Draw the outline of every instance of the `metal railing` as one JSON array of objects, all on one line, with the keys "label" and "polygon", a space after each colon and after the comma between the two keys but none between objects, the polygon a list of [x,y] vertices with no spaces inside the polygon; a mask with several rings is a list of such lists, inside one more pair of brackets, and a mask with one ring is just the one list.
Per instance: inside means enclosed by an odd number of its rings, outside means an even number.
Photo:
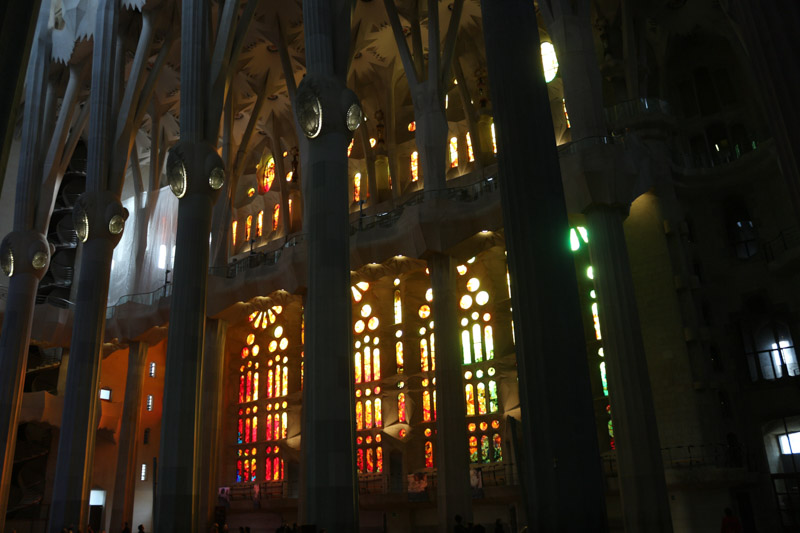
[{"label": "metal railing", "polygon": [[631,100],[625,101],[605,109],[605,115],[608,123],[615,125],[629,121],[642,118],[645,116],[659,114],[670,116],[672,115],[671,107],[667,101],[655,98],[637,98]]},{"label": "metal railing", "polygon": [[[703,444],[697,445],[689,444],[662,448],[662,464],[665,469],[686,469],[707,467],[728,468],[750,468],[751,459],[745,452],[743,446],[733,446],[726,444]],[[603,469],[606,474],[617,474],[617,460],[615,456],[603,458]]]}]

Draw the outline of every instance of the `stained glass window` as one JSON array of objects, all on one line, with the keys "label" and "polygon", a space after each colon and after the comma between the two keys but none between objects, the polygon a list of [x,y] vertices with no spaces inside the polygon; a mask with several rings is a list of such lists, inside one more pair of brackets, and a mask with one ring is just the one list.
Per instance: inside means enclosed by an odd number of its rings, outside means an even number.
[{"label": "stained glass window", "polygon": [[371,361],[372,359],[369,347],[365,347],[364,352],[364,381],[367,382],[372,381],[372,365]]},{"label": "stained glass window", "polygon": [[362,401],[357,401],[356,404],[356,424],[357,430],[361,430],[363,427],[363,410]]},{"label": "stained glass window", "polygon": [[478,383],[476,388],[477,390],[477,396],[478,414],[486,414],[487,410],[486,399],[486,388],[484,383]]},{"label": "stained glass window", "polygon": [[361,173],[356,173],[353,179],[354,190],[353,197],[353,202],[358,203],[361,199]]},{"label": "stained glass window", "polygon": [[497,386],[495,380],[489,380],[489,409],[491,413],[497,412],[498,408]]},{"label": "stained glass window", "polygon": [[395,345],[396,355],[396,366],[398,374],[402,374],[404,370],[403,349],[403,345],[402,341],[397,341]]},{"label": "stained glass window", "polygon": [[492,139],[493,153],[496,154],[497,152],[496,138],[494,122],[491,125],[491,135]]},{"label": "stained glass window", "polygon": [[488,325],[484,327],[484,338],[487,360],[491,360],[494,356],[493,335],[492,326]]},{"label": "stained glass window", "polygon": [[412,182],[418,181],[418,152],[414,151],[411,155],[410,163],[411,177]]},{"label": "stained glass window", "polygon": [[431,371],[435,371],[436,367],[435,360],[435,342],[434,335],[435,334],[431,333],[430,338],[430,353]]},{"label": "stained glass window", "polygon": [[350,157],[354,144],[354,142],[355,138],[353,137],[350,142],[347,149],[347,157]]},{"label": "stained glass window", "polygon": [[372,404],[371,400],[366,400],[364,404],[365,426],[366,429],[371,429],[373,420],[372,414]]},{"label": "stained glass window", "polygon": [[383,447],[379,446],[376,449],[376,472],[381,473],[383,470],[383,455],[382,448]]},{"label": "stained glass window", "polygon": [[474,394],[474,388],[472,384],[467,384],[465,387],[466,405],[466,409],[468,417],[469,416],[475,415]]},{"label": "stained glass window", "polygon": [[237,443],[241,444],[243,440],[243,419],[239,417],[238,422],[238,434]]},{"label": "stained glass window", "polygon": [[597,302],[592,302],[591,308],[596,338],[598,340],[602,340],[598,310],[598,306]]},{"label": "stained glass window", "polygon": [[364,471],[364,450],[362,449],[358,449],[357,452],[357,463],[358,471],[363,473]]},{"label": "stained glass window", "polygon": [[433,446],[431,441],[426,441],[424,445],[425,467],[428,468],[433,468]]},{"label": "stained glass window", "polygon": [[401,392],[398,395],[397,402],[398,400],[398,422],[406,422],[407,418],[406,417],[405,398],[405,394]]},{"label": "stained glass window", "polygon": [[481,461],[486,462],[491,462],[489,438],[488,435],[481,435]]},{"label": "stained glass window", "polygon": [[421,371],[429,371],[428,354],[428,347],[426,338],[425,339],[420,340]]},{"label": "stained glass window", "polygon": [[474,463],[478,463],[478,441],[477,436],[471,435],[468,442],[469,446],[470,462]]},{"label": "stained glass window", "polygon": [[257,224],[256,231],[257,237],[261,237],[263,234],[263,217],[264,213],[263,210],[258,212],[257,219]]},{"label": "stained glass window", "polygon": [[246,218],[245,233],[245,241],[249,241],[251,238],[252,221],[253,219],[252,215],[250,215]]},{"label": "stained glass window", "polygon": [[244,375],[240,375],[239,390],[239,403],[244,403],[245,395],[245,379]]},{"label": "stained glass window", "polygon": [[605,362],[601,362],[599,365],[604,396],[608,396],[608,385],[607,380],[606,367]]},{"label": "stained glass window", "polygon": [[502,461],[502,443],[500,435],[496,432],[493,436],[493,440],[494,456],[493,458],[494,462],[498,462]]},{"label": "stained glass window", "polygon": [[254,416],[252,419],[252,434],[251,441],[256,443],[257,439],[257,417]]},{"label": "stained glass window", "polygon": [[431,421],[431,406],[430,391],[426,390],[423,393],[423,421]]},{"label": "stained glass window", "polygon": [[474,162],[474,155],[473,148],[471,140],[470,132],[466,132],[466,140],[468,152],[468,158],[470,162]]},{"label": "stained glass window", "polygon": [[475,362],[480,362],[483,360],[482,345],[481,332],[481,328],[479,324],[474,324],[472,328],[473,347],[475,358]]},{"label": "stained glass window", "polygon": [[238,221],[234,220],[233,222],[232,220],[232,234],[231,232],[232,238],[232,246],[235,247],[236,245],[236,237],[238,225]]},{"label": "stained glass window", "polygon": [[268,374],[267,395],[268,399],[273,397],[273,370],[269,368]]},{"label": "stained glass window", "polygon": [[252,401],[252,371],[248,371],[247,373],[246,382],[246,402],[248,402]]},{"label": "stained glass window", "polygon": [[282,395],[285,395],[284,396],[288,394],[288,367],[284,366],[282,378]]},{"label": "stained glass window", "polygon": [[266,435],[265,437],[267,441],[269,441],[273,440],[273,418],[272,414],[268,414],[266,420]]},{"label": "stained glass window", "polygon": [[[293,220],[293,199],[289,198],[291,199],[288,199],[288,207],[289,221]],[[291,226],[291,221],[290,224]]]},{"label": "stained glass window", "polygon": [[468,330],[463,330],[461,335],[462,339],[462,344],[463,358],[464,364],[471,364],[471,347],[470,334]]},{"label": "stained glass window", "polygon": [[399,325],[402,321],[402,302],[400,292],[399,290],[394,290],[394,323]]},{"label": "stained glass window", "polygon": [[374,467],[373,450],[372,448],[368,448],[366,451],[366,468],[367,472],[371,472],[370,473],[374,471]]},{"label": "stained glass window", "polygon": [[287,418],[288,418],[286,411],[281,414],[282,427],[281,428],[281,438],[285,438],[287,437],[288,427],[288,422]]},{"label": "stained glass window", "polygon": [[362,370],[361,353],[356,351],[355,356],[355,383],[362,383]]},{"label": "stained glass window", "polygon": [[450,138],[449,143],[450,165],[451,168],[458,168],[458,140],[455,136]]},{"label": "stained glass window", "polygon": [[251,418],[249,417],[245,419],[245,428],[244,441],[245,443],[249,443],[251,438]]},{"label": "stained glass window", "polygon": [[382,427],[382,402],[380,398],[375,398],[374,403],[374,417],[375,427]]},{"label": "stained glass window", "polygon": [[255,371],[253,378],[253,401],[257,401],[258,400],[259,378],[259,372]]},{"label": "stained glass window", "polygon": [[279,223],[280,215],[280,206],[279,204],[275,204],[273,208],[272,221],[272,229],[273,231],[277,231]]}]

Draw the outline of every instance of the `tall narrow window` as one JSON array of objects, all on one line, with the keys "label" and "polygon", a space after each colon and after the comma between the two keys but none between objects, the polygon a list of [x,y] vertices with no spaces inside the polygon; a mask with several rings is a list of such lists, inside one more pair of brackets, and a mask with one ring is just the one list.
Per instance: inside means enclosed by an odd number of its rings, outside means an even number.
[{"label": "tall narrow window", "polygon": [[268,399],[273,397],[273,370],[269,368],[268,374],[267,395]]},{"label": "tall narrow window", "polygon": [[473,347],[475,358],[475,362],[480,362],[483,360],[482,347],[481,330],[480,325],[474,324],[472,328],[473,343]]},{"label": "tall narrow window", "polygon": [[474,388],[472,384],[467,384],[465,387],[466,411],[468,416],[475,415],[474,394]]},{"label": "tall narrow window", "polygon": [[361,353],[356,351],[355,356],[355,383],[362,383],[362,366]]},{"label": "tall narrow window", "polygon": [[365,346],[364,353],[364,381],[368,382],[372,381],[372,369],[370,348]]},{"label": "tall narrow window", "polygon": [[146,405],[147,411],[152,411],[153,409],[153,405],[154,401],[153,399],[153,395],[148,395]]},{"label": "tall narrow window", "polygon": [[397,341],[395,346],[396,352],[396,362],[397,374],[402,374],[404,368],[403,349],[403,345],[402,341]]},{"label": "tall narrow window", "polygon": [[431,404],[430,391],[424,389],[423,394],[423,421],[431,421]]},{"label": "tall narrow window", "polygon": [[381,379],[380,352],[379,348],[375,348],[372,353],[373,361],[373,380],[377,380]]},{"label": "tall narrow window", "polygon": [[436,370],[435,357],[435,340],[434,335],[435,334],[431,333],[430,338],[430,356],[431,370],[434,371]]},{"label": "tall narrow window", "polygon": [[239,403],[244,403],[245,393],[245,379],[244,375],[240,375],[239,392]]},{"label": "tall narrow window", "polygon": [[272,229],[273,231],[277,231],[279,223],[280,215],[280,206],[279,204],[275,204],[273,208],[272,219]]},{"label": "tall narrow window", "polygon": [[245,241],[249,241],[251,239],[251,235],[252,223],[253,219],[252,215],[250,215],[246,218],[245,233]]},{"label": "tall narrow window", "polygon": [[376,472],[381,473],[383,470],[383,456],[382,447],[378,446],[375,451],[376,451]]},{"label": "tall narrow window", "polygon": [[402,301],[401,296],[399,290],[394,290],[394,324],[402,324]]},{"label": "tall narrow window", "polygon": [[235,247],[236,245],[236,238],[238,225],[238,221],[234,220],[232,223],[231,227],[232,233],[231,232],[232,240],[232,246]]},{"label": "tall narrow window", "polygon": [[450,138],[449,143],[450,165],[451,168],[458,168],[458,140],[455,136]]},{"label": "tall narrow window", "polygon": [[484,327],[484,339],[486,355],[488,360],[493,359],[494,355],[493,337],[492,326],[488,325]]},{"label": "tall narrow window", "polygon": [[147,477],[146,478],[147,471],[147,467],[146,463],[142,463],[140,473],[140,480],[142,481],[146,481]]},{"label": "tall narrow window", "polygon": [[282,425],[282,429],[281,438],[285,438],[287,437],[288,427],[288,416],[286,412],[281,413]]},{"label": "tall narrow window", "polygon": [[354,190],[353,197],[353,202],[358,203],[361,199],[361,173],[356,173],[353,179]]},{"label": "tall narrow window", "polygon": [[266,435],[265,437],[267,441],[273,440],[273,418],[272,414],[268,414],[266,420]]},{"label": "tall narrow window", "polygon": [[252,419],[252,432],[251,441],[256,443],[257,439],[257,418],[255,415]]},{"label": "tall narrow window", "polygon": [[482,415],[486,414],[487,410],[486,393],[486,388],[484,383],[478,383],[476,388],[477,390],[477,396],[478,414]]},{"label": "tall narrow window", "polygon": [[244,439],[245,443],[249,443],[251,438],[251,420],[249,417],[245,419],[245,437]]},{"label": "tall narrow window", "polygon": [[562,98],[562,107],[566,122],[566,127],[569,129],[571,126],[565,100],[566,99]]},{"label": "tall narrow window", "polygon": [[498,462],[502,461],[502,441],[500,436],[497,432],[493,436],[493,448],[494,456],[493,458],[494,462]]},{"label": "tall narrow window", "polygon": [[380,398],[375,398],[374,403],[374,417],[375,427],[382,427],[382,402]]},{"label": "tall narrow window", "polygon": [[427,340],[423,338],[420,342],[420,350],[421,366],[421,370],[426,372],[429,371],[428,348]]},{"label": "tall narrow window", "polygon": [[468,131],[466,134],[466,139],[468,154],[468,158],[470,162],[474,162],[474,153],[470,134]]},{"label": "tall narrow window", "polygon": [[371,429],[373,420],[372,413],[372,404],[371,400],[366,400],[364,406],[365,429]]},{"label": "tall narrow window", "polygon": [[462,342],[463,360],[464,364],[469,364],[472,362],[471,357],[471,347],[470,334],[468,330],[462,330]]},{"label": "tall narrow window", "polygon": [[373,453],[374,453],[372,448],[368,448],[366,451],[366,460],[367,472],[372,473],[374,470],[374,462]]},{"label": "tall narrow window", "polygon": [[496,381],[492,380],[489,383],[489,409],[492,414],[498,410],[498,405],[497,386]]},{"label": "tall narrow window", "polygon": [[491,135],[492,139],[493,153],[496,154],[497,152],[496,137],[495,130],[495,126],[493,122],[491,125]]},{"label": "tall narrow window", "polygon": [[256,237],[261,237],[263,234],[263,217],[264,213],[263,210],[259,211],[257,217]]},{"label": "tall narrow window", "polygon": [[363,429],[363,406],[361,401],[356,402],[356,422],[357,430]]},{"label": "tall narrow window", "polygon": [[259,378],[259,373],[260,372],[256,371],[253,376],[253,401],[257,401],[258,400]]},{"label": "tall narrow window", "polygon": [[411,177],[412,182],[418,181],[418,152],[414,151],[411,155],[410,163]]},{"label": "tall narrow window", "polygon": [[433,468],[433,446],[431,441],[426,441],[424,445],[425,463],[425,468]]},{"label": "tall narrow window", "polygon": [[288,367],[284,366],[282,378],[282,395],[285,395],[284,396],[288,394]]},{"label": "tall narrow window", "polygon": [[474,463],[478,463],[478,438],[474,435],[469,436],[469,446],[470,462]]},{"label": "tall narrow window", "polygon": [[405,393],[399,393],[397,401],[398,401],[398,422],[406,422],[407,418],[406,419],[405,397]]},{"label": "tall narrow window", "polygon": [[290,198],[288,201],[288,211],[290,223],[290,227],[292,225],[293,215],[293,200]]},{"label": "tall narrow window", "polygon": [[246,384],[246,402],[251,402],[252,400],[252,371],[248,371],[247,373]]}]

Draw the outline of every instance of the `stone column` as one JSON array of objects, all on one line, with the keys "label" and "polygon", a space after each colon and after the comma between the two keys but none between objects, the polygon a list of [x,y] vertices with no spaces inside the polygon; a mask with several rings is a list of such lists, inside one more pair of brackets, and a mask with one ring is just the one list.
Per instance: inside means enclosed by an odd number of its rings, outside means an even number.
[{"label": "stone column", "polygon": [[112,253],[121,236],[128,213],[121,205],[119,194],[108,190],[112,152],[114,84],[114,51],[117,43],[118,1],[107,0],[98,6],[93,49],[92,70],[90,136],[87,161],[87,190],[78,200],[73,211],[73,220],[81,245],[81,258],[64,403],[59,439],[58,454],[48,526],[48,531],[57,533],[70,524],[80,527],[88,522],[88,499],[92,473],[94,449],[97,426],[99,377]]},{"label": "stone column", "polygon": [[[349,46],[350,4],[343,0],[305,0],[303,5],[307,74],[298,88],[295,109],[300,130],[308,137],[307,155],[303,162],[304,228],[307,232],[308,268],[308,288],[306,304],[305,359],[302,420],[301,471],[303,478],[300,508],[301,522],[332,533],[349,533],[358,529],[357,486],[354,442],[350,291],[347,150],[352,134],[362,119],[356,95],[345,87]],[[352,123],[347,119],[348,111],[358,115]]]},{"label": "stone column", "polygon": [[120,530],[125,522],[132,524],[134,489],[137,471],[136,467],[136,456],[141,415],[141,406],[142,390],[145,373],[145,363],[148,347],[147,343],[141,342],[131,342],[129,349],[127,373],[122,418],[118,440],[118,454],[111,512],[110,526],[112,530]]},{"label": "stone column", "polygon": [[[50,43],[47,30],[49,1],[40,9],[35,5],[30,8],[32,13],[37,12],[35,37],[25,79],[26,89],[21,151],[15,196],[14,231],[5,237],[0,245],[0,267],[10,278],[0,341],[0,461],[0,530],[4,529],[7,506],[12,474],[18,424],[36,292],[39,282],[48,268],[51,250],[43,234],[29,229],[34,227],[34,216],[43,166],[38,150],[45,103],[44,97],[50,61]],[[5,160],[5,146],[0,151],[0,160]],[[26,34],[29,27],[26,22],[24,29]]]},{"label": "stone column", "polygon": [[481,5],[498,150],[499,175],[511,286],[522,416],[522,447],[519,464],[529,528],[539,531],[607,531],[604,490],[588,369],[573,260],[568,245],[568,222],[553,129],[549,127],[552,119],[540,58],[540,43],[535,7],[528,0],[482,1]]},{"label": "stone column", "polygon": [[199,419],[198,460],[196,466],[196,474],[198,481],[198,514],[200,521],[198,527],[201,531],[213,522],[215,504],[217,500],[216,489],[218,481],[218,465],[221,419],[223,404],[222,398],[227,322],[210,318],[206,322],[205,341],[201,381],[200,410],[202,415]]},{"label": "stone column", "polygon": [[437,446],[436,450],[437,484],[437,508],[440,533],[452,532],[455,526],[454,515],[461,515],[466,523],[472,522],[472,510],[468,440],[465,417],[466,409],[463,384],[457,303],[458,299],[455,263],[452,257],[437,253],[428,258],[433,295],[432,311],[435,328],[437,412]]},{"label": "stone column", "polygon": [[181,56],[181,141],[168,152],[167,177],[171,190],[179,200],[175,261],[173,271],[173,290],[167,347],[161,436],[159,454],[158,488],[155,497],[154,528],[156,532],[199,531],[197,501],[198,480],[195,473],[199,450],[198,437],[199,395],[205,331],[207,279],[212,208],[225,179],[224,164],[216,150],[216,139],[207,140],[208,100],[208,0],[200,0],[183,5],[181,24],[182,37]]},{"label": "stone column", "polygon": [[623,227],[627,209],[616,206],[597,204],[589,207],[586,212],[589,235],[589,246],[598,300],[599,314],[608,374],[609,398],[612,411],[623,516],[626,531],[667,533],[672,531],[671,519],[650,382]]}]

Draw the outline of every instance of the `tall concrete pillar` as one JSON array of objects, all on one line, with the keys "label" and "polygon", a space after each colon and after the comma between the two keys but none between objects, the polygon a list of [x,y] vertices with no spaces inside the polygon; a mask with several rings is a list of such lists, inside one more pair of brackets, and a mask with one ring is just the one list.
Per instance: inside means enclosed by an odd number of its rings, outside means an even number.
[{"label": "tall concrete pillar", "polygon": [[200,403],[200,411],[202,415],[199,420],[198,460],[196,464],[196,474],[198,481],[197,495],[199,499],[198,504],[199,530],[203,530],[212,523],[216,499],[216,489],[218,481],[218,465],[221,419],[223,404],[223,380],[227,324],[224,320],[210,319],[206,321],[205,341],[202,369]]},{"label": "tall concrete pillar", "polygon": [[671,519],[650,382],[623,227],[624,211],[619,207],[599,204],[589,207],[586,212],[589,234],[589,246],[598,300],[599,314],[608,374],[609,398],[612,411],[623,516],[626,531],[667,533],[672,531]]},{"label": "tall concrete pillar", "polygon": [[481,5],[498,151],[499,175],[511,286],[522,416],[522,442],[519,469],[524,490],[524,500],[530,528],[539,531],[607,531],[603,477],[601,471],[588,368],[573,261],[568,244],[568,222],[553,129],[540,126],[553,122],[540,57],[540,43],[535,7],[529,0],[482,1]]},{"label": "tall concrete pillar", "polygon": [[345,87],[350,37],[350,3],[344,0],[306,0],[303,4],[307,73],[297,90],[295,112],[300,130],[308,139],[307,155],[303,162],[304,207],[308,255],[308,290],[306,303],[304,388],[303,395],[301,462],[301,522],[325,529],[330,533],[348,533],[358,529],[353,412],[353,378],[351,358],[351,320],[350,291],[347,150],[353,132],[364,119],[354,93]]},{"label": "tall concrete pillar", "polygon": [[181,141],[168,152],[167,177],[171,190],[179,200],[175,261],[173,271],[173,290],[167,347],[161,436],[159,454],[158,487],[155,500],[155,532],[197,531],[199,526],[196,467],[198,457],[199,411],[206,314],[207,273],[209,260],[209,240],[213,204],[225,180],[224,165],[216,150],[216,139],[206,139],[207,133],[218,129],[208,127],[207,68],[208,0],[185,3],[182,10],[181,75]]},{"label": "tall concrete pillar", "polygon": [[[50,59],[50,43],[47,33],[49,2],[44,2],[41,11],[36,7],[38,15],[29,65],[25,79],[26,90],[20,162],[17,178],[13,232],[6,236],[0,245],[0,267],[10,277],[0,343],[0,461],[0,530],[4,530],[5,518],[12,474],[18,424],[36,292],[39,282],[48,268],[51,250],[43,234],[30,230],[34,225],[34,216],[43,167],[39,154],[40,126],[43,122],[45,89],[47,82]],[[4,159],[4,149],[0,149],[0,160]]]},{"label": "tall concrete pillar", "polygon": [[452,257],[437,253],[428,258],[433,295],[432,311],[435,328],[437,413],[437,441],[436,456],[437,478],[437,508],[440,533],[452,532],[455,526],[454,516],[461,515],[466,523],[472,521],[472,502],[470,480],[468,437],[465,418],[466,409],[463,385],[457,302],[459,298],[456,283],[457,276],[455,263]]},{"label": "tall concrete pillar", "polygon": [[119,5],[117,1],[107,0],[99,4],[94,39],[92,71],[90,135],[87,162],[87,190],[78,200],[73,211],[73,221],[81,243],[81,259],[63,412],[59,438],[58,455],[47,531],[60,532],[63,527],[73,524],[77,527],[88,522],[88,501],[97,426],[99,377],[112,253],[121,236],[128,213],[121,204],[118,192],[107,190],[112,180],[110,168],[114,119],[113,114],[115,67],[114,63]]},{"label": "tall concrete pillar", "polygon": [[141,416],[141,407],[142,391],[145,373],[145,363],[148,347],[147,343],[136,341],[129,345],[128,363],[122,417],[118,441],[118,455],[111,511],[110,528],[114,530],[120,530],[125,522],[132,524],[134,493],[134,488],[137,470],[135,466]]}]

